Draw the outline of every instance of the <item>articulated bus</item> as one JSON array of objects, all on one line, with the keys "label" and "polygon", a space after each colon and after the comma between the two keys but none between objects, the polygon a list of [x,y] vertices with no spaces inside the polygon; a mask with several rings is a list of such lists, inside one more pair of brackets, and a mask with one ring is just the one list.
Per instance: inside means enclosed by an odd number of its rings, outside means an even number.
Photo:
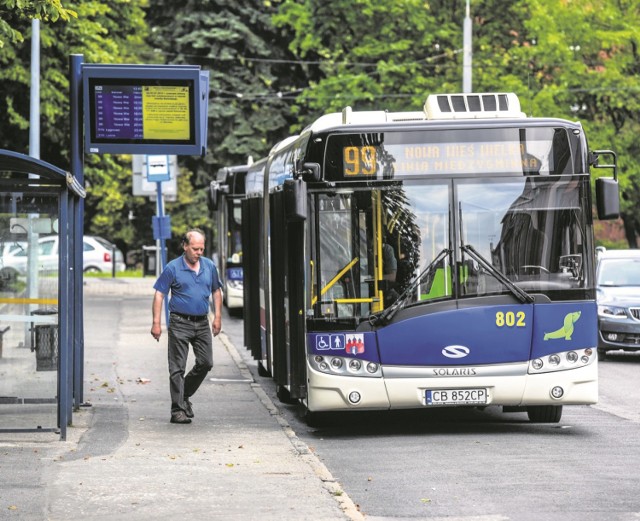
[{"label": "articulated bus", "polygon": [[[299,134],[276,144],[267,157],[249,167],[242,210],[245,283],[245,344],[258,362],[260,375],[274,377],[281,402],[302,402],[305,418],[311,425],[329,411],[384,410],[420,408],[501,406],[505,412],[524,411],[532,422],[559,422],[564,405],[594,404],[598,399],[597,336],[590,167],[611,169],[612,175],[595,179],[598,218],[616,218],[619,211],[616,155],[608,150],[590,152],[581,124],[559,119],[526,117],[513,93],[429,95],[422,112],[353,111],[349,108],[321,117]],[[614,158],[607,164],[597,163],[600,156]]]},{"label": "articulated bus", "polygon": [[210,182],[208,203],[214,220],[214,259],[222,277],[223,283],[223,303],[232,312],[241,311],[243,307],[243,271],[242,258],[243,254],[242,241],[241,202],[245,194],[245,177],[252,160],[246,165],[231,166],[219,169],[214,180]]}]

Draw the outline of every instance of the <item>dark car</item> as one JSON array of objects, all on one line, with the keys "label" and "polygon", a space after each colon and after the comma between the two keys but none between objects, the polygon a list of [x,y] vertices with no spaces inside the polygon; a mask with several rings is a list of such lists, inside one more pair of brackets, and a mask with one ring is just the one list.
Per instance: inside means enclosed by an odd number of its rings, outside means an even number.
[{"label": "dark car", "polygon": [[604,360],[608,351],[618,350],[633,351],[640,351],[640,250],[606,250],[599,253],[597,265],[597,292],[599,329],[598,358]]}]

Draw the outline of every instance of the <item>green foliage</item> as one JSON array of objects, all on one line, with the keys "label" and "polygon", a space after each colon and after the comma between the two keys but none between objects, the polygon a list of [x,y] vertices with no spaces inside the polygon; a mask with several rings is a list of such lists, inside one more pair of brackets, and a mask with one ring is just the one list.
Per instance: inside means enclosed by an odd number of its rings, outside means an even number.
[{"label": "green foliage", "polygon": [[[147,0],[68,1],[62,9],[59,1],[9,2],[0,0],[0,6],[13,8],[0,13],[12,29],[24,35],[24,39],[8,40],[0,50],[0,112],[7,115],[0,123],[0,147],[28,154],[31,29],[30,16],[44,20],[40,27],[41,49],[40,77],[41,117],[41,132],[40,155],[43,159],[63,168],[69,168],[69,142],[70,138],[68,64],[70,54],[82,54],[86,63],[113,63],[140,62],[141,52],[145,50],[147,29],[142,8],[147,6]],[[85,232],[106,236],[126,252],[130,245],[151,243],[151,217],[154,205],[146,199],[134,198],[131,194],[131,157],[87,155],[85,159],[85,179],[88,195],[85,201]],[[129,219],[130,213],[139,218],[133,221]],[[149,217],[146,221],[139,220],[142,216]]]},{"label": "green foliage", "polygon": [[[175,236],[191,226],[208,227],[204,188],[220,166],[245,163],[248,156],[261,157],[279,140],[309,123],[316,116],[351,105],[355,110],[420,110],[428,93],[461,91],[462,71],[462,29],[466,0],[151,0],[94,0],[70,2],[57,0],[0,0],[0,114],[0,147],[28,151],[29,38],[31,17],[42,19],[42,158],[60,166],[68,165],[68,55],[81,52],[89,63],[166,63],[199,65],[211,72],[208,149],[206,158],[181,158],[178,201],[167,205]],[[472,0],[473,42],[473,91],[515,91],[528,114],[581,120],[593,149],[612,149],[618,151],[624,215],[631,243],[634,226],[640,229],[640,140],[639,56],[640,4],[635,0]],[[130,157],[86,156],[85,160],[88,197],[86,201],[87,229],[115,240],[122,249],[151,243],[151,216],[156,212],[149,200],[131,197]]]},{"label": "green foliage", "polygon": [[211,91],[209,110],[208,154],[204,162],[185,161],[186,165],[196,172],[195,183],[200,186],[208,185],[212,174],[221,166],[246,163],[248,156],[258,157],[266,153],[274,141],[285,136],[293,120],[288,114],[287,93],[306,85],[306,79],[298,68],[289,64],[274,61],[290,57],[286,51],[286,41],[273,26],[270,16],[275,12],[272,4],[257,0],[238,2],[231,0],[184,0],[180,2],[158,0],[148,9],[148,18],[151,28],[151,44],[166,58],[168,63],[200,65],[210,71]]},{"label": "green foliage", "polygon": [[[523,110],[531,115],[565,118],[582,121],[593,149],[614,149],[619,153],[624,218],[640,231],[640,167],[637,138],[640,122],[639,74],[640,6],[636,0],[471,0],[471,14],[473,25],[473,91],[513,91],[520,97]],[[462,26],[466,1],[458,0],[405,0],[390,2],[382,0],[284,0],[273,19],[278,27],[289,28],[294,34],[288,48],[309,65],[309,86],[299,97],[293,110],[302,114],[310,109],[315,116],[351,105],[356,109],[420,110],[428,93],[461,91],[462,65]]]},{"label": "green foliage", "polygon": [[5,18],[17,18],[22,21],[26,20],[35,19],[41,20],[45,22],[55,22],[59,20],[68,21],[73,17],[78,17],[76,12],[63,6],[60,0],[0,0],[0,49],[4,46],[6,40],[12,43],[21,43],[24,39],[22,33],[11,25]]}]

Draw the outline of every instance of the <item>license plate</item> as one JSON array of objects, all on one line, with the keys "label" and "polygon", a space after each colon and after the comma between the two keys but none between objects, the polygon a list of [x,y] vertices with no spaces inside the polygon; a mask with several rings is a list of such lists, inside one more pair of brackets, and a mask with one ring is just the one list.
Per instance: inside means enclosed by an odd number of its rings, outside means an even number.
[{"label": "license plate", "polygon": [[476,389],[455,389],[425,390],[425,405],[430,406],[463,405],[486,405],[488,396],[487,389],[480,388]]}]

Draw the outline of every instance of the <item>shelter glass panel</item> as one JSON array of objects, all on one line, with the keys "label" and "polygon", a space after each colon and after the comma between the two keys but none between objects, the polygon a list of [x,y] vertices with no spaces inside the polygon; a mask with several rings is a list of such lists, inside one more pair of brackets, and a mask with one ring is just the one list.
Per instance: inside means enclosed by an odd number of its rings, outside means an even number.
[{"label": "shelter glass panel", "polygon": [[26,192],[0,192],[0,430],[57,430],[57,397],[59,337],[58,301],[59,249],[58,220],[59,194],[45,191],[30,190]]}]

